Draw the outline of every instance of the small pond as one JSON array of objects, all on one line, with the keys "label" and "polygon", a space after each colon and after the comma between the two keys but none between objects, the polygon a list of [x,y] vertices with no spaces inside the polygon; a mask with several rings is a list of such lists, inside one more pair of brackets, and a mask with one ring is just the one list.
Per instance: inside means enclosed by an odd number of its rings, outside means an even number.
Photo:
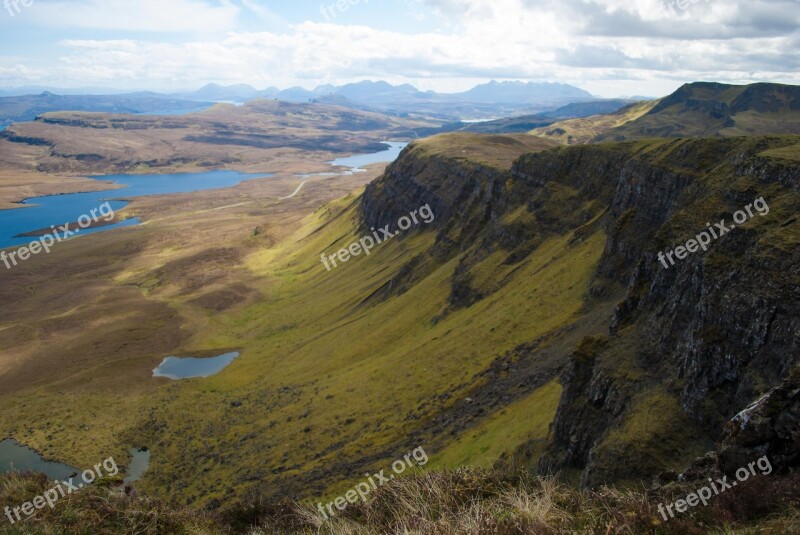
[{"label": "small pond", "polygon": [[185,358],[171,357],[165,358],[162,362],[153,372],[153,377],[162,377],[174,380],[193,378],[202,378],[212,376],[218,373],[228,366],[239,356],[239,352],[230,352],[214,357],[205,358],[189,357]]},{"label": "small pond", "polygon": [[130,484],[140,480],[149,467],[151,452],[146,448],[134,448],[130,450],[131,458],[124,480],[124,484]]},{"label": "small pond", "polygon": [[74,478],[79,482],[78,475],[80,471],[76,468],[66,464],[46,460],[36,451],[25,446],[13,439],[0,440],[0,473],[8,473],[14,471],[44,473],[50,480],[59,481],[70,481]]},{"label": "small pond", "polygon": [[[0,440],[0,473],[19,472],[30,472],[41,473],[47,476],[50,481],[68,481],[76,486],[92,484],[83,479],[81,470],[67,464],[46,460],[36,451],[12,439]],[[150,452],[145,448],[130,450],[132,458],[128,468],[124,483],[132,483],[139,480],[149,467]],[[101,466],[102,476],[110,475],[105,472],[106,468]],[[94,471],[93,467],[86,468]],[[120,470],[123,468],[117,463]]]}]

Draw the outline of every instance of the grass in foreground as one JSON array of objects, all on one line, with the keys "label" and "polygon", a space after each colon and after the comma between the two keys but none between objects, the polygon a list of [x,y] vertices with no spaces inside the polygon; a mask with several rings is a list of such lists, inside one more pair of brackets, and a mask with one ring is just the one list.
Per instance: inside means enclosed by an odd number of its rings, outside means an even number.
[{"label": "grass in foreground", "polygon": [[[492,469],[463,468],[451,471],[421,473],[396,480],[374,492],[365,504],[350,505],[340,516],[325,521],[314,507],[289,502],[239,504],[222,512],[208,513],[124,493],[100,484],[64,499],[52,510],[45,508],[28,521],[12,527],[3,518],[2,533],[31,534],[223,534],[309,534],[348,535],[399,534],[428,535],[497,534],[660,534],[668,535],[737,533],[742,534],[768,533],[781,534],[800,533],[800,475],[757,477],[719,496],[707,507],[698,506],[666,523],[658,512],[658,504],[670,502],[694,490],[692,483],[674,484],[655,492],[605,488],[591,492],[582,492],[551,479],[537,478],[526,473]],[[50,485],[43,477],[16,474],[0,476],[0,508],[17,505],[44,491]]]}]

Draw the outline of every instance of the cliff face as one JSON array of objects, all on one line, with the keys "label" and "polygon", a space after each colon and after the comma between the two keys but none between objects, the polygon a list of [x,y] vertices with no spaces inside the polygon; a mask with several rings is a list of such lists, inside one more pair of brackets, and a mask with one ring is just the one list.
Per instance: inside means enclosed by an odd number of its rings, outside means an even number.
[{"label": "cliff face", "polygon": [[[795,214],[799,199],[800,165],[757,155],[780,140],[731,140],[675,142],[620,164],[596,169],[614,191],[606,250],[597,275],[627,284],[627,293],[610,322],[611,342],[590,359],[578,352],[564,378],[567,387],[554,425],[550,455],[543,459],[542,467],[582,469],[582,482],[589,487],[623,477],[651,475],[661,463],[647,456],[661,457],[658,445],[664,429],[633,429],[638,406],[652,402],[646,392],[663,388],[698,430],[689,438],[716,440],[725,422],[788,374],[800,356],[800,242]],[[733,225],[733,213],[763,196],[770,209],[768,214],[754,217],[710,245],[708,253],[700,251],[666,269],[656,255],[683,243],[722,219]],[[620,437],[608,430],[615,427],[638,433],[635,443],[651,435],[644,452],[633,457],[633,470],[617,461]],[[642,379],[631,381],[618,364],[622,353],[631,359],[626,365],[643,373]],[[521,159],[516,169],[536,168],[536,156]],[[714,170],[703,161],[721,162]]]},{"label": "cliff face", "polygon": [[[387,171],[383,178],[370,184],[363,195],[361,207],[363,224],[362,229],[365,234],[394,222],[418,208],[429,205],[435,217],[431,225],[438,230],[436,242],[433,248],[422,255],[409,260],[397,276],[390,280],[377,292],[376,297],[383,298],[402,292],[425,276],[439,263],[457,254],[466,254],[483,228],[491,222],[507,172],[489,167],[455,161],[446,157],[428,157],[420,155],[410,146]],[[454,279],[451,303],[472,303],[480,296]]]},{"label": "cliff face", "polygon": [[467,239],[491,220],[493,208],[499,197],[507,172],[489,167],[465,162],[458,162],[446,157],[426,157],[418,155],[413,146],[409,147],[393,165],[388,168],[384,177],[368,186],[362,199],[363,228],[378,227],[397,220],[412,210],[428,204],[436,216],[434,225],[446,233],[448,229],[458,229],[460,241],[467,245]]},{"label": "cliff face", "polygon": [[[578,241],[587,228],[602,224],[608,240],[590,289],[587,313],[604,297],[624,295],[608,323],[608,336],[587,338],[575,351],[561,374],[564,389],[547,452],[540,461],[541,470],[578,470],[586,487],[617,480],[649,477],[666,469],[678,469],[699,452],[709,450],[728,420],[787,376],[800,358],[800,229],[795,212],[800,204],[800,172],[796,137],[652,141],[576,147],[523,155],[508,172],[416,153],[413,145],[364,195],[362,209],[366,228],[396,218],[428,202],[436,214],[439,232],[432,256],[461,255],[452,283],[452,306],[469,306],[484,295],[471,285],[470,268],[489,255],[501,250],[511,265],[534,253],[545,237],[572,231]],[[732,225],[734,213],[750,205],[753,216],[701,250],[665,268],[657,253],[671,251],[722,220]],[[770,210],[763,215],[751,208],[761,196]],[[409,262],[405,283],[412,283],[419,262]]]},{"label": "cliff face", "polygon": [[[468,306],[486,294],[471,285],[471,268],[496,251],[509,251],[508,263],[518,262],[534,249],[546,236],[571,229],[560,215],[548,215],[543,209],[538,220],[508,216],[521,206],[535,202],[548,194],[534,191],[527,183],[515,183],[510,172],[499,164],[499,157],[492,166],[461,155],[468,150],[454,150],[449,146],[432,150],[427,144],[411,144],[386,171],[384,176],[367,186],[361,202],[362,229],[365,233],[395,221],[420,207],[428,204],[436,217],[432,225],[438,231],[435,245],[421,257],[411,259],[397,277],[386,284],[382,295],[386,296],[388,291],[401,292],[429,272],[437,264],[455,256],[461,257],[453,279],[450,303],[453,308]],[[512,136],[485,136],[486,143],[495,147],[508,159],[509,166],[514,157],[525,152],[525,145],[518,144]],[[588,210],[569,201],[575,213],[566,217],[575,223],[584,222],[590,217],[587,212],[598,212],[594,206]],[[528,137],[533,144],[527,149],[551,147],[555,144]],[[474,135],[465,136],[453,135],[442,138],[460,143],[475,139]],[[549,225],[545,217],[557,223]],[[561,212],[563,207],[559,206],[552,209]]]}]

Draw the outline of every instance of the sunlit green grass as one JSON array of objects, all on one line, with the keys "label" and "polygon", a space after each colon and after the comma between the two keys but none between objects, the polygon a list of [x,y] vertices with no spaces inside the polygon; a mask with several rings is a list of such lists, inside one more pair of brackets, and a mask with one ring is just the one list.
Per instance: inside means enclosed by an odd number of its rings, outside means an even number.
[{"label": "sunlit green grass", "polygon": [[[197,347],[242,347],[242,356],[221,374],[202,381],[183,382],[163,391],[170,414],[181,414],[180,419],[164,415],[170,437],[179,437],[208,428],[228,430],[222,437],[216,432],[206,440],[213,451],[230,451],[238,466],[250,470],[283,466],[300,473],[345,459],[361,460],[366,454],[393,448],[427,418],[438,397],[445,392],[449,399],[438,404],[440,410],[453,404],[495,358],[521,344],[564,326],[578,317],[593,272],[606,240],[601,231],[576,245],[569,245],[571,234],[547,240],[528,260],[513,268],[499,265],[499,256],[492,256],[476,268],[480,285],[494,290],[487,298],[466,309],[451,311],[439,322],[432,321],[445,310],[458,257],[432,266],[428,275],[404,293],[382,301],[367,299],[409,260],[432,247],[436,233],[425,229],[377,246],[370,256],[358,256],[328,272],[319,260],[321,252],[331,253],[358,239],[355,196],[333,204],[309,217],[299,233],[270,250],[253,254],[245,263],[253,273],[264,278],[263,299],[236,312],[208,318],[202,336],[190,342]],[[558,397],[550,386],[535,424],[522,425],[504,441],[503,450],[512,449],[528,439],[545,437]],[[191,465],[178,441],[170,441],[172,448],[153,456],[155,469],[174,470],[174,463]],[[232,412],[224,401],[231,397],[262,403],[265,410],[244,409]],[[193,474],[188,492],[200,494],[215,486],[201,474]],[[208,477],[222,477],[227,485],[236,480],[234,468],[215,464]],[[258,437],[231,448],[254,430]],[[286,387],[297,390],[297,394],[279,394]],[[344,484],[332,479],[331,486]]]},{"label": "sunlit green grass", "polygon": [[535,440],[541,440],[547,437],[549,426],[555,416],[562,389],[558,382],[552,381],[524,398],[508,406],[454,440],[445,450],[439,453],[434,461],[429,465],[429,469],[446,468],[456,468],[462,466],[473,466],[490,467],[504,456],[512,455],[516,447],[525,442]]}]

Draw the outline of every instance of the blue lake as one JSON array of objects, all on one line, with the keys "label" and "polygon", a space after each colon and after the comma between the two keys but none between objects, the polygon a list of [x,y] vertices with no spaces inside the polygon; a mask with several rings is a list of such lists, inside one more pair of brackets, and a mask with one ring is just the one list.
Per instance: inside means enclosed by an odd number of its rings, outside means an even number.
[{"label": "blue lake", "polygon": [[[100,208],[106,201],[115,212],[124,208],[130,198],[153,195],[162,195],[232,187],[245,180],[273,176],[267,173],[257,174],[247,174],[234,171],[210,171],[201,173],[162,174],[150,175],[110,175],[88,177],[93,179],[123,185],[123,188],[93,192],[46,196],[27,199],[23,202],[26,208],[0,210],[0,249],[25,246],[37,237],[23,237],[19,235],[70,223],[69,231],[79,229],[75,224],[80,217]],[[408,143],[386,142],[387,150],[341,158],[328,162],[335,167],[347,167],[350,171],[317,174],[323,176],[361,172],[363,166],[377,163],[394,161]],[[139,224],[140,220],[133,218],[125,221],[80,230],[78,236]],[[306,178],[318,175],[297,175]]]},{"label": "blue lake", "polygon": [[[16,237],[17,235],[68,223],[75,223],[83,215],[88,215],[108,201],[111,208],[115,211],[122,209],[129,203],[124,200],[108,200],[112,199],[128,199],[141,196],[170,194],[231,187],[245,180],[272,176],[268,174],[246,174],[233,171],[211,171],[200,173],[166,174],[152,175],[110,175],[90,178],[122,184],[124,188],[104,191],[37,197],[26,200],[22,203],[31,207],[8,210],[0,210],[0,248],[26,245],[36,238],[28,237]],[[139,220],[135,218],[110,225],[80,230],[79,236],[120,227],[139,224]],[[69,230],[79,228],[73,224]]]},{"label": "blue lake", "polygon": [[334,166],[350,167],[352,171],[363,171],[362,167],[372,164],[386,162],[390,162],[394,161],[408,144],[404,142],[382,142],[390,148],[384,151],[368,154],[356,155],[337,159],[328,163]]},{"label": "blue lake", "polygon": [[207,110],[214,106],[214,102],[209,104],[200,104],[196,107],[164,110],[149,112],[139,112],[134,115],[151,116],[178,116],[187,115],[191,113],[195,113]]},{"label": "blue lake", "polygon": [[239,356],[239,352],[231,352],[214,357],[204,358],[187,357],[189,358],[166,357],[162,362],[153,372],[153,377],[162,377],[174,380],[193,378],[202,378],[211,376],[217,374],[233,362]]}]

